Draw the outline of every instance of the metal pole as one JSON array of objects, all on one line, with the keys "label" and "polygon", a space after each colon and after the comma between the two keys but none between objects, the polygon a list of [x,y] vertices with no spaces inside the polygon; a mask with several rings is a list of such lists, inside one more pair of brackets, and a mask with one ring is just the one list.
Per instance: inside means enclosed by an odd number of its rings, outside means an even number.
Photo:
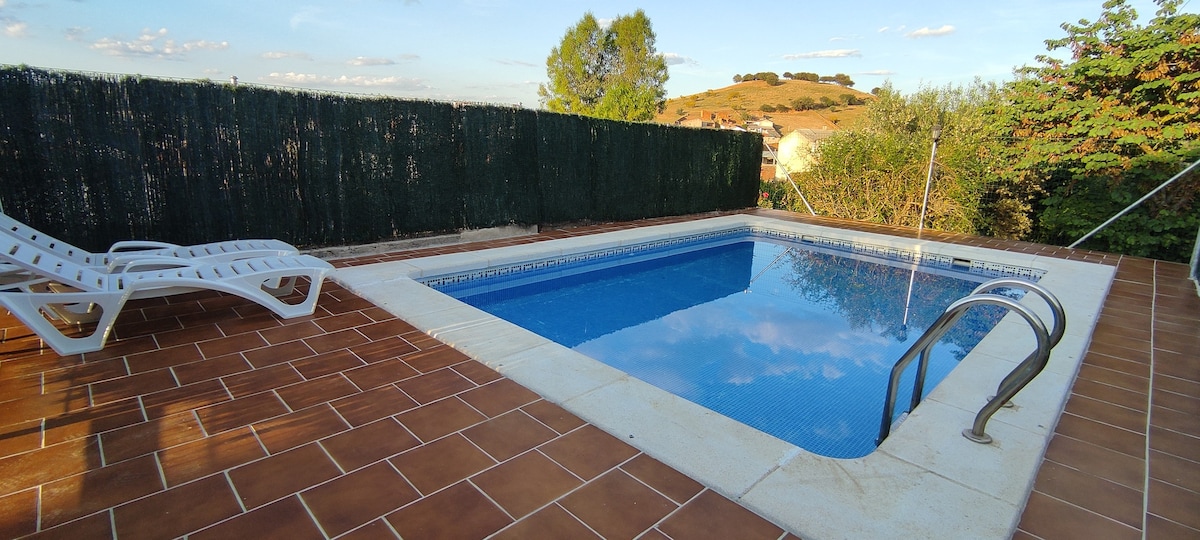
[{"label": "metal pole", "polygon": [[778,157],[778,156],[770,146],[764,143],[764,146],[771,155],[775,163],[776,167],[782,169],[784,173],[784,175],[797,193],[811,215],[815,216],[817,215],[797,185],[791,178],[790,172],[783,166]]},{"label": "metal pole", "polygon": [[1074,248],[1082,243],[1098,232],[1125,215],[1133,209],[1178,179],[1186,175],[1195,169],[1200,165],[1200,160],[1197,160],[1182,171],[1166,181],[1153,190],[1118,213],[1073,243],[1068,246],[1068,248]]},{"label": "metal pole", "polygon": [[918,235],[923,229],[931,185],[934,168],[937,146],[941,133],[941,125],[935,124],[932,130],[932,139],[933,137],[932,147],[924,193],[923,201],[921,209],[920,220],[918,226]]}]

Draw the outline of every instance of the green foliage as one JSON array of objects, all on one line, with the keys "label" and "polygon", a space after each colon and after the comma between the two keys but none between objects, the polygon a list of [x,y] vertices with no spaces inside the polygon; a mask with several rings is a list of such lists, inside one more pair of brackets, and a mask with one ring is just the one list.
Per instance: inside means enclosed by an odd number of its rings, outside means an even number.
[{"label": "green foliage", "polygon": [[[1066,61],[1043,55],[1038,57],[1041,66],[1026,68],[1004,89],[1007,106],[997,110],[999,134],[1014,141],[1007,151],[1008,165],[1001,172],[1014,191],[1029,200],[1044,194],[1044,199],[1023,209],[1030,217],[1032,239],[1046,243],[1071,243],[1200,156],[1200,14],[1177,13],[1182,0],[1158,0],[1159,12],[1146,26],[1136,25],[1137,13],[1122,0],[1108,0],[1098,21],[1062,25],[1067,37],[1047,41],[1048,51],[1063,50],[1072,55]],[[1200,180],[1194,176],[1174,184],[1088,242],[1085,247],[1170,260],[1186,260],[1197,225],[1196,193],[1200,192]]]},{"label": "green foliage", "polygon": [[766,81],[771,86],[777,86],[783,84],[778,74],[771,72],[759,72],[754,74],[746,74],[740,77],[740,81],[737,75],[735,78],[735,82],[744,82],[758,80]]},{"label": "green foliage", "polygon": [[817,108],[817,103],[815,99],[810,96],[803,96],[793,99],[790,103],[792,108],[798,111],[812,110]]},{"label": "green foliage", "polygon": [[550,111],[572,113],[617,120],[640,121],[652,120],[655,114],[662,111],[665,104],[665,83],[669,77],[665,59],[655,51],[655,36],[648,18],[641,9],[630,15],[618,16],[607,29],[602,29],[590,12],[566,32],[559,47],[554,47],[547,59],[548,83],[539,85],[538,93],[545,107]]},{"label": "green foliage", "polygon": [[832,83],[847,87],[851,87],[855,84],[851,78],[844,73],[839,73],[832,76],[821,76],[816,80],[819,82]]},{"label": "green foliage", "polygon": [[559,47],[553,48],[546,62],[550,83],[539,85],[538,94],[549,111],[585,114],[591,114],[603,96],[603,83],[607,68],[604,47],[605,34],[590,11],[580,21],[566,32]]},{"label": "green foliage", "polygon": [[[904,96],[885,86],[879,92],[879,98],[870,102],[858,124],[824,141],[819,149],[819,158],[813,168],[793,177],[813,205],[823,215],[912,227],[918,224],[929,161],[933,125],[941,123],[942,135],[938,150],[935,182],[931,194],[926,225],[940,230],[974,233],[988,226],[979,201],[994,165],[994,152],[985,150],[996,143],[988,140],[988,114],[999,90],[995,86],[977,81],[969,87],[922,88],[912,96]],[[783,191],[781,205],[797,211],[804,210],[798,201]]]}]

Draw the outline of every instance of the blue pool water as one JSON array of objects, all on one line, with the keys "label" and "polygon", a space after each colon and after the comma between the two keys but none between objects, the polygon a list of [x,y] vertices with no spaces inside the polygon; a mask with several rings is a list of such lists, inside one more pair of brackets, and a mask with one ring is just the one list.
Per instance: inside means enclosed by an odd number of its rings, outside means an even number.
[{"label": "blue pool water", "polygon": [[[874,450],[888,377],[893,364],[950,303],[969,293],[988,276],[918,267],[750,236],[673,250],[660,256],[642,254],[624,265],[607,258],[564,271],[541,270],[436,286],[445,293],[677,395],[815,453],[838,458],[862,457]],[[925,392],[931,391],[1004,314],[998,307],[974,308],[933,350]],[[908,403],[911,378],[902,384],[898,404]]]}]

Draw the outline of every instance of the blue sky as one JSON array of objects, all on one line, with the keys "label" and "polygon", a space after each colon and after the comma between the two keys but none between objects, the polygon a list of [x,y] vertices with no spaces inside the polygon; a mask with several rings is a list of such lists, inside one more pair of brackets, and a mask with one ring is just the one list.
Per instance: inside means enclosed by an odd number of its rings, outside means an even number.
[{"label": "blue sky", "polygon": [[[232,75],[245,83],[421,98],[538,106],[537,86],[546,80],[545,59],[567,30],[589,11],[602,20],[644,9],[657,35],[657,48],[670,63],[669,98],[730,85],[734,74],[767,71],[849,75],[864,92],[889,80],[900,91],[911,92],[923,86],[968,83],[974,78],[1010,81],[1014,67],[1035,63],[1036,55],[1046,53],[1044,40],[1063,37],[1062,22],[1098,18],[1103,0],[969,0],[821,2],[614,1],[402,0],[155,0],[0,0],[0,63],[62,69],[192,79],[228,80]],[[1156,6],[1149,0],[1132,0],[1142,19],[1152,16]]]}]

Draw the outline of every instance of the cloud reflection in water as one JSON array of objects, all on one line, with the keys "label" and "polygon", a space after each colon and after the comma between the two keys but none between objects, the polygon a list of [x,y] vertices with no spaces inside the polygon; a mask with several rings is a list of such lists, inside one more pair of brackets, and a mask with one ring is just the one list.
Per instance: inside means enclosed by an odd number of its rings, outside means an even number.
[{"label": "cloud reflection in water", "polygon": [[[970,292],[976,282],[917,272],[913,280],[912,311],[905,311],[911,270],[758,241],[719,246],[653,261],[537,285],[463,300],[564,344],[649,383],[814,452],[835,457],[858,457],[872,452],[890,367],[950,302]],[[949,372],[982,332],[961,335],[933,349],[928,391]]]}]

